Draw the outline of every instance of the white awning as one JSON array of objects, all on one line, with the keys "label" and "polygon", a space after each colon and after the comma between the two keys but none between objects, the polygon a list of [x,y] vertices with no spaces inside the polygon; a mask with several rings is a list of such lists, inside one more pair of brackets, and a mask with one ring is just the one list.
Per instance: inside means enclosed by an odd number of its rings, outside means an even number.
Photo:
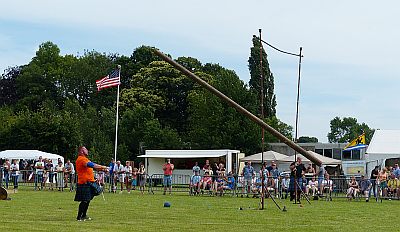
[{"label": "white awning", "polygon": [[259,163],[261,163],[263,158],[264,161],[279,161],[284,159],[288,157],[289,156],[273,151],[265,151],[263,155],[265,156],[263,157],[262,157],[262,153],[258,153],[253,155],[242,158],[240,161],[249,161]]},{"label": "white awning", "polygon": [[146,154],[137,157],[142,158],[215,158],[224,156],[228,154],[235,153],[240,153],[240,151],[238,150],[146,150]]},{"label": "white awning", "polygon": [[7,158],[11,160],[14,159],[28,159],[26,160],[33,159],[38,159],[40,155],[43,158],[48,158],[46,159],[57,160],[59,157],[64,163],[64,159],[62,156],[55,154],[44,152],[37,150],[6,150],[0,152],[0,158],[4,159]]}]

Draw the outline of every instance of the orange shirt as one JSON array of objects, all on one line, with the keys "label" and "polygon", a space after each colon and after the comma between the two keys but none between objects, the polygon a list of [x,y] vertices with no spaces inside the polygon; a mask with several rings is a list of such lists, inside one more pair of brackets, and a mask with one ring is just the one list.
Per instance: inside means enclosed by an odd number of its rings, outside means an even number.
[{"label": "orange shirt", "polygon": [[88,182],[94,182],[94,178],[93,169],[89,167],[87,167],[87,163],[91,161],[86,157],[83,155],[78,155],[78,157],[76,161],[76,169],[78,176],[78,184],[84,184]]}]

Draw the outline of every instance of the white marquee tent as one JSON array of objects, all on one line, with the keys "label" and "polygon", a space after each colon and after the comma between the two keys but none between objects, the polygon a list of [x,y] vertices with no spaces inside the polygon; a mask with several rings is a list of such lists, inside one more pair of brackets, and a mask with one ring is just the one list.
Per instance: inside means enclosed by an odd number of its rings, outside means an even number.
[{"label": "white marquee tent", "polygon": [[4,159],[7,158],[11,160],[14,159],[27,159],[25,160],[35,159],[35,160],[39,158],[39,156],[42,156],[42,158],[52,159],[53,164],[56,164],[59,157],[61,159],[64,164],[64,159],[62,156],[55,154],[44,152],[37,150],[6,150],[0,152],[0,158]]},{"label": "white marquee tent", "polygon": [[386,159],[396,158],[400,158],[400,130],[379,130],[379,129],[375,131],[367,150],[365,157],[367,165],[367,173],[370,173],[374,167],[374,166],[378,165],[385,165]]},{"label": "white marquee tent", "polygon": [[[306,151],[311,154],[322,162],[323,165],[334,166],[342,164],[342,161],[340,160],[335,159],[323,156],[319,154],[312,151]],[[283,162],[294,162],[294,156],[290,156],[280,161]],[[304,155],[298,154],[297,156],[302,158],[303,163],[308,163],[311,161],[303,156]]]},{"label": "white marquee tent", "polygon": [[[265,151],[263,155],[264,155],[263,160],[266,161],[278,161],[283,160],[283,159],[288,157],[289,156],[273,151]],[[245,157],[239,160],[242,162],[246,161],[250,161],[256,163],[261,163],[262,161],[262,153],[259,153]]]}]

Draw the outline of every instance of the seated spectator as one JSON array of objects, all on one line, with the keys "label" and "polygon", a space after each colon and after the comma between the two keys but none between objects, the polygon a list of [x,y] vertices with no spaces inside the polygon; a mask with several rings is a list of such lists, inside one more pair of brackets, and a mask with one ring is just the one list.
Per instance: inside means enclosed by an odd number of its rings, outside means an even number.
[{"label": "seated spectator", "polygon": [[359,185],[357,181],[356,180],[355,176],[352,176],[351,179],[348,184],[349,187],[347,191],[347,195],[346,195],[349,200],[350,200],[356,197],[359,191]]},{"label": "seated spectator", "polygon": [[224,177],[222,173],[220,173],[219,172],[218,177],[215,182],[215,194],[218,195],[218,193],[221,197],[223,195],[224,185],[225,187],[225,182]]},{"label": "seated spectator", "polygon": [[195,174],[191,176],[190,187],[190,194],[193,195],[199,194],[200,190],[201,180],[201,175],[200,177],[199,172],[195,172]]},{"label": "seated spectator", "polygon": [[366,200],[367,203],[369,200],[369,193],[372,186],[372,182],[368,179],[366,179],[364,175],[361,175],[360,186],[360,193],[365,196]]},{"label": "seated spectator", "polygon": [[205,171],[205,174],[201,180],[200,184],[200,188],[202,193],[205,191],[203,190],[212,190],[212,178],[209,174],[209,171]]},{"label": "seated spectator", "polygon": [[253,198],[256,197],[257,197],[261,194],[262,188],[262,182],[261,178],[253,176],[255,177],[252,178],[251,189],[251,193],[253,194]]},{"label": "seated spectator", "polygon": [[285,193],[285,198],[286,200],[289,192],[289,187],[290,181],[289,176],[290,178],[289,174],[286,174],[283,180],[282,181],[281,188],[282,186],[282,199],[283,197],[283,193]]},{"label": "seated spectator", "polygon": [[317,194],[318,188],[317,190],[318,183],[315,178],[316,177],[312,177],[311,181],[310,179],[306,187],[306,194],[309,195],[311,191],[313,197],[314,195],[315,197],[316,192]]},{"label": "seated spectator", "polygon": [[392,173],[391,176],[390,180],[389,180],[387,185],[388,187],[388,191],[395,197],[399,198],[400,194],[400,180],[396,177],[394,173]]},{"label": "seated spectator", "polygon": [[235,186],[235,179],[232,173],[233,172],[229,172],[227,177],[226,180],[226,185],[224,186],[224,190],[234,190]]},{"label": "seated spectator", "polygon": [[329,179],[329,174],[327,174],[326,173],[325,178],[322,182],[323,193],[326,193],[330,195],[333,190],[333,181]]}]

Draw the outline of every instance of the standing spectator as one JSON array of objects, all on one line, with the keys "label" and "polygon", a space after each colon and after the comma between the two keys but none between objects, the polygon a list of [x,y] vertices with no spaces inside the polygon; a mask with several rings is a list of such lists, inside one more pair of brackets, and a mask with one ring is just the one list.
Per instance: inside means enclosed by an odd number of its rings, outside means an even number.
[{"label": "standing spectator", "polygon": [[380,191],[379,191],[381,196],[384,197],[388,196],[387,195],[387,182],[388,176],[386,167],[385,167],[379,172],[378,177],[378,179],[380,184],[379,185]]},{"label": "standing spectator", "polygon": [[57,162],[59,163],[58,164],[55,169],[57,178],[56,177],[56,182],[58,190],[59,191],[63,191],[64,187],[64,170],[65,172],[64,166],[61,160]]},{"label": "standing spectator", "polygon": [[98,170],[96,173],[96,180],[100,186],[104,189],[105,179],[104,181],[105,177],[105,172],[102,170]]},{"label": "standing spectator", "polygon": [[132,171],[132,189],[135,190],[136,190],[136,187],[138,183],[137,179],[138,181],[138,170],[135,166]]},{"label": "standing spectator", "polygon": [[394,174],[396,178],[400,178],[400,168],[398,164],[396,163],[394,167],[393,174]]},{"label": "standing spectator", "polygon": [[3,164],[3,169],[4,177],[7,190],[8,189],[9,181],[9,176],[11,165],[11,164],[8,158],[6,158],[4,163]]},{"label": "standing spectator", "polygon": [[315,169],[313,167],[311,163],[310,163],[307,168],[306,171],[306,173],[311,174],[313,176],[315,176],[316,172],[315,174]]},{"label": "standing spectator", "polygon": [[70,191],[73,191],[74,187],[73,188],[75,181],[75,170],[74,166],[71,162],[70,159],[68,159],[64,166],[65,170],[65,187],[66,189],[69,181],[70,185]]},{"label": "standing spectator", "polygon": [[125,178],[125,171],[124,167],[121,163],[120,161],[117,161],[115,166],[114,171],[117,177],[119,182],[120,182],[120,188],[121,186],[120,193],[121,195],[123,191],[124,180]]},{"label": "standing spectator", "polygon": [[49,186],[48,190],[53,190],[54,180],[55,172],[55,168],[53,164],[51,159],[48,159],[47,163],[45,165],[45,169],[48,174]]},{"label": "standing spectator", "polygon": [[220,163],[218,166],[217,172],[218,176],[220,174],[222,174],[222,176],[226,176],[225,175],[226,170],[223,163]]},{"label": "standing spectator", "polygon": [[50,159],[45,159],[43,160],[44,164],[43,177],[43,188],[46,189],[46,184],[48,180],[49,176],[48,163]]},{"label": "standing spectator", "polygon": [[130,194],[131,189],[132,185],[132,168],[129,161],[126,161],[125,172],[125,183],[128,194]]},{"label": "standing spectator", "polygon": [[142,194],[144,194],[145,186],[147,177],[146,179],[146,170],[143,163],[140,163],[138,172],[139,186],[141,193]]},{"label": "standing spectator", "polygon": [[95,182],[94,177],[93,169],[98,170],[107,171],[107,167],[96,164],[92,162],[88,159],[88,150],[84,147],[80,147],[78,153],[78,157],[76,161],[76,166],[78,174],[78,183],[76,193],[74,200],[80,202],[77,217],[77,221],[82,221],[91,220],[91,218],[87,215],[87,211],[91,200],[93,199],[94,195],[92,194],[91,185]]},{"label": "standing spectator", "polygon": [[110,188],[109,192],[113,192],[114,193],[116,192],[116,188],[115,177],[114,178],[115,172],[114,173],[115,167],[115,161],[116,160],[112,159],[109,165],[109,178]]},{"label": "standing spectator", "polygon": [[324,179],[325,173],[325,169],[324,165],[321,165],[318,170],[317,176],[318,178],[318,182],[319,194],[322,194],[323,192],[323,185],[322,183]]},{"label": "standing spectator", "polygon": [[43,181],[44,163],[42,157],[43,156],[39,156],[39,158],[37,162],[35,163],[34,167],[36,171],[35,180],[35,190],[39,189],[38,188],[38,183],[40,183],[40,190],[42,190],[43,186]]},{"label": "standing spectator", "polygon": [[193,175],[200,175],[200,167],[198,166],[198,162],[195,162],[195,164],[192,169],[193,173]]},{"label": "standing spectator", "polygon": [[276,163],[272,163],[272,171],[271,169],[270,174],[273,180],[274,184],[274,194],[277,195],[279,183],[278,179],[280,174],[278,168],[277,170],[277,166]]},{"label": "standing spectator", "polygon": [[368,179],[367,178],[366,180],[364,175],[361,175],[360,186],[360,190],[361,194],[365,196],[366,200],[366,202],[369,202],[369,198],[370,194],[369,193],[372,186],[372,182]]},{"label": "standing spectator", "polygon": [[14,192],[17,192],[18,190],[18,185],[19,169],[19,164],[18,164],[16,159],[14,159],[12,164],[10,166],[11,176],[13,181],[14,187]]},{"label": "standing spectator", "polygon": [[203,167],[203,171],[205,172],[209,170],[210,169],[210,165],[209,160],[206,160],[206,162],[204,166]]},{"label": "standing spectator", "polygon": [[281,183],[282,189],[282,198],[283,200],[283,192],[285,193],[285,197],[284,198],[287,199],[287,197],[289,190],[290,183],[289,174],[288,175],[287,173],[282,181],[282,185]]},{"label": "standing spectator", "polygon": [[169,193],[171,196],[172,190],[172,174],[174,169],[174,165],[172,164],[170,159],[167,159],[167,162],[164,164],[163,164],[162,168],[164,172],[164,178],[163,182],[164,186],[164,191],[163,195],[167,194],[166,193],[167,188],[169,189]]},{"label": "standing spectator", "polygon": [[217,162],[214,162],[213,166],[212,164],[211,167],[212,171],[213,175],[212,174],[213,178],[213,181],[214,183],[217,178],[218,174],[217,170],[218,172],[219,167]]},{"label": "standing spectator", "polygon": [[248,161],[243,169],[241,174],[244,178],[244,185],[246,192],[248,198],[250,196],[248,195],[251,191],[252,180],[255,175],[254,169],[251,164],[251,161]]},{"label": "standing spectator", "polygon": [[[377,197],[376,192],[377,191],[376,186],[376,181],[378,177],[379,171],[379,166],[375,166],[375,167],[371,172],[370,180],[372,184],[372,188],[375,199]],[[371,191],[369,191],[369,198],[371,194]]]}]

